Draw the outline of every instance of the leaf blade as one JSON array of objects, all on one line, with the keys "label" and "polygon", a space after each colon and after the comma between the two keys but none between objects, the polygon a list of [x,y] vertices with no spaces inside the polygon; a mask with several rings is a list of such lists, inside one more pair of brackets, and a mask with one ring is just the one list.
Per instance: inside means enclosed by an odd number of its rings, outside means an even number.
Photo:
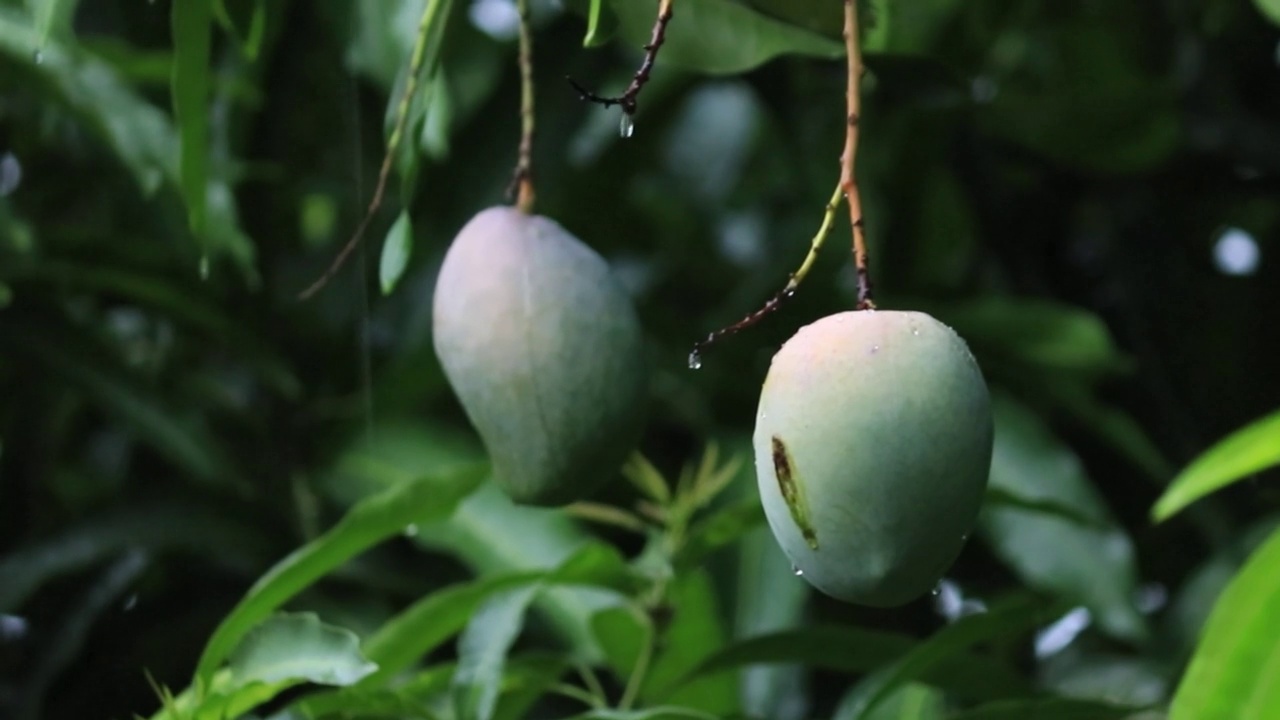
[{"label": "leaf blade", "polygon": [[1274,682],[1274,672],[1280,665],[1280,647],[1274,640],[1280,633],[1280,564],[1280,530],[1276,530],[1250,558],[1217,600],[1201,636],[1201,640],[1175,693],[1170,710],[1169,720],[1259,720],[1275,717],[1275,709],[1280,706],[1280,690]]},{"label": "leaf blade", "polygon": [[425,522],[447,516],[480,482],[488,471],[481,466],[466,469],[440,479],[429,478],[403,484],[360,502],[330,530],[283,559],[257,581],[212,634],[197,665],[196,678],[198,683],[208,684],[219,666],[249,629],[282,604],[325,574],[376,543],[403,530],[407,526],[416,522]]},{"label": "leaf blade", "polygon": [[407,211],[402,210],[386,235],[379,263],[379,276],[382,293],[387,296],[392,292],[406,269],[412,251],[413,235],[411,220]]},{"label": "leaf blade", "polygon": [[174,46],[174,57],[171,91],[179,139],[179,185],[188,208],[189,225],[194,234],[201,237],[205,231],[208,187],[208,99],[210,87],[211,36],[213,23],[212,0],[184,0],[173,3],[171,20]]},{"label": "leaf blade", "polygon": [[1152,508],[1152,517],[1157,522],[1168,519],[1192,503],[1245,477],[1280,464],[1280,409],[1231,433],[1193,460],[1172,482]]}]

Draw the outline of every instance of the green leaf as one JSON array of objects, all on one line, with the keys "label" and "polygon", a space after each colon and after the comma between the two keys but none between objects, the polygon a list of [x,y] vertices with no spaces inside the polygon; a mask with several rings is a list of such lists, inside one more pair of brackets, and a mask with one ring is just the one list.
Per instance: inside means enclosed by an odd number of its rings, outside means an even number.
[{"label": "green leaf", "polygon": [[984,362],[984,371],[990,363],[1008,374],[1042,376],[1047,372],[1061,372],[1096,377],[1128,369],[1132,362],[1116,349],[1106,326],[1095,314],[1067,305],[1033,298],[989,296],[962,304],[936,308],[935,316],[951,326],[974,347],[974,351]]},{"label": "green leaf", "polygon": [[625,682],[631,675],[646,646],[653,641],[654,628],[649,618],[631,604],[601,610],[591,617],[591,627],[607,661],[619,679]]},{"label": "green leaf", "polygon": [[463,499],[475,489],[487,473],[487,467],[481,466],[439,478],[427,478],[403,484],[361,502],[353,508],[330,530],[282,560],[260,578],[217,628],[208,642],[197,666],[196,677],[198,683],[207,684],[221,663],[249,630],[273,611],[326,574],[380,541],[403,532],[410,524],[427,522],[449,516]]},{"label": "green leaf", "polygon": [[1147,634],[1146,623],[1133,604],[1137,576],[1132,541],[1111,516],[1102,497],[1088,481],[1079,458],[1050,432],[1033,412],[1002,393],[992,393],[996,432],[990,479],[991,490],[1029,502],[1045,502],[1070,509],[1073,515],[1091,524],[1003,504],[985,506],[979,520],[980,533],[996,555],[1018,573],[1027,585],[1051,592],[1071,602],[1085,605],[1104,630],[1120,638],[1137,639]]},{"label": "green leaf", "polygon": [[527,609],[541,588],[536,585],[515,589],[489,598],[470,620],[458,643],[458,665],[451,687],[452,702],[456,717],[460,720],[491,720],[497,702],[507,654],[522,630]]},{"label": "green leaf", "polygon": [[36,46],[31,50],[36,53],[41,53],[50,34],[55,24],[69,26],[79,0],[26,0],[26,4],[31,15],[36,33]]},{"label": "green leaf", "polygon": [[737,542],[744,536],[764,524],[765,518],[763,509],[758,496],[753,494],[749,499],[716,511],[693,526],[673,561],[679,572],[699,566],[714,552]]},{"label": "green leaf", "polygon": [[55,536],[9,553],[0,558],[0,613],[13,613],[38,589],[55,578],[81,571],[130,549],[140,549],[155,555],[176,551],[186,554],[202,554],[236,570],[245,570],[260,564],[263,547],[269,543],[255,527],[201,506],[169,502],[135,503],[113,511],[102,511]]},{"label": "green leaf", "polygon": [[[939,720],[944,716],[945,706],[943,694],[936,689],[919,683],[907,683],[896,689],[870,713],[867,720]],[[851,720],[865,689],[861,686],[857,686],[843,698],[832,720]]]},{"label": "green leaf", "polygon": [[588,12],[588,26],[583,42],[583,47],[596,47],[604,44],[612,34],[616,21],[615,16],[611,13],[606,14],[603,8],[604,0],[591,0]]},{"label": "green leaf", "polygon": [[1236,481],[1280,464],[1280,411],[1276,411],[1232,433],[1196,458],[1176,477],[1152,509],[1152,516],[1157,521],[1165,520],[1195,501]]},{"label": "green leaf", "polygon": [[853,720],[866,720],[872,717],[872,711],[898,688],[911,681],[926,679],[930,670],[955,661],[976,644],[1006,639],[1029,631],[1050,618],[1053,610],[1035,597],[1020,597],[993,608],[988,612],[964,617],[934,634],[929,640],[918,645],[892,664],[879,670],[860,683],[859,693],[849,708],[848,719]]},{"label": "green leaf", "polygon": [[[468,498],[446,522],[422,527],[414,540],[425,547],[449,552],[457,556],[478,575],[555,568],[573,555],[590,538],[579,525],[559,510],[514,505],[503,492],[490,482]],[[592,637],[589,624],[591,615],[598,610],[618,604],[617,594],[588,588],[551,588],[540,595],[535,606],[547,616],[559,634],[568,644],[577,659],[586,661],[599,659],[599,650]]]},{"label": "green leaf", "polygon": [[381,288],[384,295],[390,294],[405,270],[412,250],[413,236],[411,221],[407,211],[402,210],[388,232],[383,247],[379,267],[379,275]]},{"label": "green leaf", "polygon": [[1061,720],[1122,720],[1134,715],[1137,709],[1093,701],[1058,698],[1049,699],[1003,700],[994,702],[963,712],[947,716],[947,720]]},{"label": "green leaf", "polygon": [[1280,596],[1280,530],[1276,530],[1252,556],[1218,599],[1204,629],[1198,646],[1174,696],[1169,715],[1170,720],[1261,720],[1275,718],[1280,707],[1280,684],[1276,683],[1276,669],[1280,664]]},{"label": "green leaf", "polygon": [[187,205],[190,226],[194,234],[201,237],[205,232],[208,191],[208,101],[210,85],[211,39],[213,15],[212,0],[181,0],[172,3],[172,26],[174,49],[174,60],[171,90],[180,143],[179,168],[180,187]]},{"label": "green leaf", "polygon": [[376,670],[377,666],[366,659],[359,651],[359,638],[349,630],[324,623],[313,613],[280,613],[270,617],[247,633],[228,661],[233,687],[242,687],[251,683],[297,683],[306,682],[335,686],[351,685]]},{"label": "green leaf", "polygon": [[[658,71],[666,64],[710,74],[735,74],[747,71],[782,55],[792,54],[831,59],[844,56],[843,43],[765,16],[750,8],[727,0],[681,0],[666,30],[666,39],[657,61]],[[657,15],[658,0],[610,0],[618,18],[620,37],[637,49],[648,43]]]},{"label": "green leaf", "polygon": [[719,716],[681,707],[670,707],[658,706],[642,710],[628,711],[600,709],[574,716],[568,720],[720,720]]},{"label": "green leaf", "polygon": [[720,606],[707,568],[700,568],[676,577],[667,592],[673,619],[664,631],[659,628],[659,650],[654,657],[640,695],[646,704],[671,704],[722,715],[738,711],[738,677],[734,674],[709,672],[686,684],[684,678],[728,639],[724,621],[725,613]]},{"label": "green leaf", "polygon": [[[722,648],[700,664],[688,677],[694,678],[706,673],[759,664],[782,663],[802,663],[809,667],[855,674],[867,673],[899,660],[920,646],[918,642],[902,634],[838,625],[815,625],[747,639]],[[925,669],[920,679],[963,698],[975,700],[991,700],[1030,692],[1031,686],[1028,681],[1005,664],[984,656],[964,654],[947,657]]]},{"label": "green leaf", "polygon": [[1262,15],[1275,24],[1280,25],[1280,0],[1254,0],[1254,5]]}]

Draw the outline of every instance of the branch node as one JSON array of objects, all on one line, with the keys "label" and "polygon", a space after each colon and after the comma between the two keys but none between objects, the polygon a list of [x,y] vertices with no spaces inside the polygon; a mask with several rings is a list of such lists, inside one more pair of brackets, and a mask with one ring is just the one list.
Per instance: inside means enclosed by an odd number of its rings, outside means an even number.
[{"label": "branch node", "polygon": [[643,45],[645,56],[640,67],[634,75],[630,84],[621,95],[611,97],[599,95],[585,88],[570,77],[565,76],[571,86],[578,92],[580,99],[601,105],[606,108],[616,105],[620,106],[626,115],[634,116],[638,107],[638,97],[645,84],[649,81],[656,58],[665,40],[666,28],[673,15],[672,5],[675,0],[661,0],[658,14],[649,42]]}]

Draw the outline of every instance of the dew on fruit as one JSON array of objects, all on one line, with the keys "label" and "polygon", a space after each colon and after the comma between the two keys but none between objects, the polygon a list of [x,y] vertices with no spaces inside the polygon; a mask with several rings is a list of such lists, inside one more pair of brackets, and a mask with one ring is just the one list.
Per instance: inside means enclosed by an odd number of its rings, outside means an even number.
[{"label": "dew on fruit", "polygon": [[688,365],[689,369],[696,370],[702,368],[702,360],[699,351],[695,349],[690,352],[688,358]]},{"label": "dew on fruit", "polygon": [[877,354],[881,348],[877,345],[873,345],[871,349],[870,350],[870,354]]},{"label": "dew on fruit", "polygon": [[795,576],[803,576],[803,570],[793,564],[792,569]]},{"label": "dew on fruit", "polygon": [[620,136],[623,138],[629,138],[634,135],[635,125],[633,118],[629,114],[624,112],[622,115],[620,123]]}]

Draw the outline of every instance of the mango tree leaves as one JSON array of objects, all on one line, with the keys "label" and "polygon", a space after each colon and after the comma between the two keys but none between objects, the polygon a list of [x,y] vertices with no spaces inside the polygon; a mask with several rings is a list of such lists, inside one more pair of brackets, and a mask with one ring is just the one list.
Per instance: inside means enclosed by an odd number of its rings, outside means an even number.
[{"label": "mango tree leaves", "polygon": [[1275,24],[1280,25],[1280,0],[1254,0],[1255,7],[1268,19]]},{"label": "mango tree leaves", "polygon": [[360,653],[358,636],[348,630],[324,623],[313,613],[281,613],[267,619],[248,633],[227,661],[235,688],[256,682],[269,683],[311,683],[339,686],[354,684],[377,668]]},{"label": "mango tree leaves", "polygon": [[1167,519],[1191,503],[1236,481],[1266,469],[1280,464],[1280,410],[1253,422],[1228,436],[1199,456],[1178,475],[1152,509],[1152,517],[1158,521]]},{"label": "mango tree leaves", "polygon": [[498,697],[508,651],[522,630],[526,611],[539,589],[537,584],[490,597],[473,615],[458,643],[458,666],[452,682],[452,696],[455,715],[460,720],[491,720]]},{"label": "mango tree leaves", "polygon": [[55,26],[69,28],[79,0],[26,0],[26,4],[31,15],[36,32],[37,45],[32,48],[32,52],[38,54],[42,52],[45,43],[52,32]]},{"label": "mango tree leaves", "polygon": [[384,241],[379,266],[379,280],[383,294],[390,294],[406,269],[412,249],[413,233],[411,221],[407,211],[402,210],[388,232]]},{"label": "mango tree leaves", "polygon": [[[709,74],[732,74],[744,72],[782,55],[793,54],[822,58],[837,58],[843,56],[844,48],[841,42],[767,17],[747,7],[725,0],[682,0],[667,30],[665,43],[659,55],[659,62]],[[618,19],[620,37],[631,46],[639,48],[648,43],[657,13],[657,0],[610,0]]]},{"label": "mango tree leaves", "polygon": [[1045,501],[1072,509],[1075,515],[1091,520],[1090,526],[1055,515],[1002,504],[985,506],[980,519],[980,532],[996,554],[1015,570],[1029,586],[1053,592],[1059,596],[1087,606],[1104,630],[1121,638],[1138,639],[1146,635],[1146,625],[1131,601],[1137,584],[1132,542],[1110,515],[1102,498],[1087,480],[1078,458],[1046,429],[1036,415],[1006,396],[993,395],[996,430],[990,481],[993,490],[1031,501]]},{"label": "mango tree leaves", "polygon": [[208,100],[210,84],[211,37],[213,15],[212,0],[186,0],[172,4],[174,56],[171,90],[180,143],[179,158],[179,186],[187,203],[190,226],[197,238],[203,236],[206,222],[208,167]]},{"label": "mango tree leaves", "polygon": [[1276,531],[1252,556],[1216,602],[1195,653],[1176,691],[1170,711],[1169,720],[1260,720],[1273,718],[1280,705],[1280,684],[1276,683],[1275,667],[1280,667],[1280,645],[1275,641],[1280,635],[1280,531]]},{"label": "mango tree leaves", "polygon": [[912,681],[923,678],[930,670],[955,659],[977,644],[1010,638],[1029,631],[1044,621],[1050,608],[1037,598],[1025,596],[1006,601],[986,612],[961,618],[918,645],[894,662],[882,667],[862,681],[846,709],[848,720],[871,720],[875,709],[892,695],[894,691]]},{"label": "mango tree leaves", "polygon": [[487,472],[487,468],[477,467],[440,478],[427,478],[405,483],[363,501],[350,510],[336,526],[281,561],[256,582],[232,611],[224,618],[207,643],[196,670],[198,684],[207,684],[222,662],[250,629],[273,611],[326,574],[383,539],[403,532],[407,526],[448,516],[466,496],[472,492]]}]

